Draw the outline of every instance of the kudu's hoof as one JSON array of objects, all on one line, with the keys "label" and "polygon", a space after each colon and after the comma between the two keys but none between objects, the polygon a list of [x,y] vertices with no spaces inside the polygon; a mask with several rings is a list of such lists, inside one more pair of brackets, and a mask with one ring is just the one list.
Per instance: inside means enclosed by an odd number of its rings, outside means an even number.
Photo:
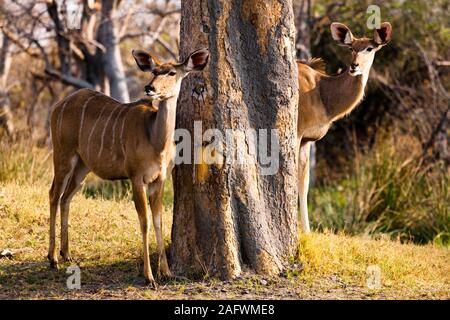
[{"label": "kudu's hoof", "polygon": [[57,259],[56,261],[50,258],[49,254],[47,257],[49,259],[50,263],[50,268],[52,269],[59,270],[59,267]]},{"label": "kudu's hoof", "polygon": [[63,251],[60,251],[60,255],[64,261],[65,262],[72,262],[72,256],[71,258],[70,254],[64,254]]},{"label": "kudu's hoof", "polygon": [[145,279],[145,285],[149,288],[155,290],[157,290],[157,285],[155,280],[153,280]]}]

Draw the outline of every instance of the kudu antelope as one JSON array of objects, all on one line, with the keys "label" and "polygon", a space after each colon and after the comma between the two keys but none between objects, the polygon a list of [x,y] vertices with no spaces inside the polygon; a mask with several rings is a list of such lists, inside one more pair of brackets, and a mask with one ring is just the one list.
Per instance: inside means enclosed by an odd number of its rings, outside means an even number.
[{"label": "kudu antelope", "polygon": [[311,142],[319,140],[325,136],[332,123],[350,113],[360,102],[364,96],[364,91],[376,52],[390,41],[392,28],[388,22],[384,22],[374,32],[373,38],[355,38],[348,27],[340,23],[331,23],[332,38],[341,45],[348,47],[352,54],[351,66],[348,70],[336,76],[330,76],[325,74],[323,61],[319,59],[313,59],[307,62],[298,62],[299,84],[299,96],[297,142],[298,177],[299,197],[302,230],[307,234],[310,230],[307,203],[307,196],[309,185],[309,168],[310,146]]},{"label": "kudu antelope", "polygon": [[69,205],[73,196],[88,173],[92,172],[104,179],[131,179],[133,198],[138,215],[142,233],[144,260],[144,274],[147,284],[155,286],[149,259],[149,211],[146,195],[147,185],[159,256],[158,275],[167,277],[171,276],[166,257],[162,229],[162,220],[161,216],[163,187],[167,172],[174,155],[174,135],[177,100],[181,86],[182,79],[191,71],[200,71],[206,66],[209,54],[205,48],[194,52],[182,63],[158,64],[147,51],[133,50],[133,55],[139,68],[151,74],[151,80],[145,87],[145,93],[152,99],[161,100],[156,112],[148,104],[142,103],[123,104],[101,93],[87,89],[80,90],[56,104],[51,116],[51,130],[53,146],[54,177],[50,192],[50,240],[48,257],[53,267],[58,267],[58,259],[55,246],[55,227],[58,205],[61,213],[61,255],[64,260],[70,260],[68,231]]}]

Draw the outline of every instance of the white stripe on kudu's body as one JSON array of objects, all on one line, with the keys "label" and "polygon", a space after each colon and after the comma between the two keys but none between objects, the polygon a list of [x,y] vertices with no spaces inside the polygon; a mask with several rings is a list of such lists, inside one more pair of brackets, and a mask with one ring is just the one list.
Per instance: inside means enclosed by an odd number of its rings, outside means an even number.
[{"label": "white stripe on kudu's body", "polygon": [[63,116],[64,110],[67,104],[67,100],[63,105],[59,114],[58,119],[58,127],[57,134],[59,139],[58,139],[60,142],[61,131],[62,120]]},{"label": "white stripe on kudu's body", "polygon": [[[113,147],[114,147],[116,135],[116,128],[118,121],[120,118],[123,112],[125,112],[126,114],[127,111],[124,107],[118,114],[116,118],[113,126],[112,137],[111,149],[110,149],[112,154],[114,151]],[[124,154],[122,147],[121,149],[123,153]],[[124,119],[125,122],[125,117],[123,117]],[[124,125],[124,122],[123,123]]]},{"label": "white stripe on kudu's body", "polygon": [[79,132],[78,137],[79,141],[81,141],[81,137],[83,128],[83,124],[85,115],[85,111],[89,102],[98,95],[94,95],[88,99],[83,105],[82,110],[80,121]]},{"label": "white stripe on kudu's body", "polygon": [[120,137],[120,145],[122,152],[122,154],[125,158],[125,149],[123,141],[123,137],[125,126],[126,117],[123,118],[123,120],[120,134],[119,138]]},{"label": "white stripe on kudu's body", "polygon": [[341,45],[347,47],[352,51],[352,62],[349,69],[343,73],[336,76],[325,75],[325,67],[323,61],[319,59],[313,59],[308,62],[298,62],[299,92],[298,123],[297,130],[297,154],[299,199],[302,229],[306,233],[310,232],[307,204],[307,199],[309,175],[310,142],[319,140],[325,136],[332,123],[350,113],[364,97],[364,91],[370,71],[376,52],[390,41],[392,29],[390,23],[384,22],[379,29],[375,29],[373,39],[365,38],[355,38],[348,27],[340,23],[332,23],[331,28],[332,37]]},{"label": "white stripe on kudu's body", "polygon": [[[50,241],[48,257],[52,267],[58,267],[55,239],[57,209],[61,208],[61,256],[66,260],[70,259],[68,231],[69,203],[88,173],[92,172],[104,179],[131,179],[133,198],[141,227],[144,257],[144,275],[147,283],[155,286],[149,258],[149,210],[146,195],[146,187],[148,187],[159,256],[158,275],[165,277],[171,276],[167,261],[162,233],[162,197],[165,176],[173,156],[176,107],[181,81],[189,72],[202,70],[207,64],[209,52],[203,49],[193,52],[183,63],[170,63],[158,65],[147,52],[135,49],[132,53],[140,69],[151,74],[150,81],[144,90],[152,100],[157,99],[160,103],[157,110],[151,105],[151,100],[140,100],[134,103],[124,104],[93,90],[81,89],[55,105],[51,118],[51,134],[53,140],[59,140],[59,144],[53,143],[54,178],[50,192]],[[110,142],[110,156],[102,154],[104,148],[108,148]],[[115,129],[120,125],[120,131]],[[113,124],[109,125],[113,118]]]},{"label": "white stripe on kudu's body", "polygon": [[91,141],[93,136],[93,134],[97,126],[100,122],[101,119],[102,121],[102,116],[106,107],[106,105],[104,105],[101,110],[100,114],[94,124],[91,129],[90,136],[89,134],[86,150],[86,152],[88,163],[92,153],[90,150]]},{"label": "white stripe on kudu's body", "polygon": [[112,116],[117,109],[121,107],[120,106],[116,106],[109,116],[104,126],[101,137],[101,144],[100,149],[98,153],[98,158],[100,158],[103,148],[105,135],[108,124]]}]

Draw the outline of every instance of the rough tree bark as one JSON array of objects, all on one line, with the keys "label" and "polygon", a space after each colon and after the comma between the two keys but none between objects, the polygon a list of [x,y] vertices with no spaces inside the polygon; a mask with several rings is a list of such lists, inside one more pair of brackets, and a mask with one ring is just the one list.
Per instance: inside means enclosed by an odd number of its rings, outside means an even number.
[{"label": "rough tree bark", "polygon": [[[295,141],[298,94],[297,71],[295,60],[295,33],[292,0],[187,0],[182,2],[181,41],[182,59],[193,50],[209,46],[210,54],[209,65],[201,75],[191,74],[183,83],[178,105],[177,128],[186,128],[194,138],[194,121],[201,121],[203,131],[212,128],[218,129],[225,136],[225,130],[267,129],[270,141],[270,129],[277,129],[279,141],[279,169],[274,175],[262,175],[262,165],[247,160],[245,164],[183,164],[175,167],[175,193],[174,216],[171,252],[171,269],[178,274],[205,273],[226,278],[236,277],[246,267],[261,274],[278,274],[286,265],[288,257],[295,252],[297,245],[297,194],[295,152]],[[223,154],[240,152],[246,160],[252,159],[251,151],[252,141],[247,137],[236,145],[223,145]],[[196,103],[192,103],[192,90],[204,81],[207,87],[204,104],[200,98]],[[209,142],[202,142],[194,152],[205,150]],[[259,139],[265,143],[268,139]]]}]

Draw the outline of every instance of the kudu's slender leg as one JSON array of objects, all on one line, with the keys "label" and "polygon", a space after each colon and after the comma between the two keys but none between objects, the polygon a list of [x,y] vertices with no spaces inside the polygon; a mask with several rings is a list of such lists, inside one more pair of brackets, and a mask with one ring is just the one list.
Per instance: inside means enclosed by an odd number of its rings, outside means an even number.
[{"label": "kudu's slender leg", "polygon": [[[66,156],[59,159],[54,159],[55,168],[54,169],[55,174],[51,188],[49,193],[50,203],[50,219],[49,242],[49,247],[48,258],[50,261],[50,266],[53,268],[58,268],[58,259],[56,249],[56,218],[61,196],[65,188],[74,168],[76,159],[74,154],[70,156]],[[54,150],[54,155],[56,154]]]},{"label": "kudu's slender leg", "polygon": [[309,233],[310,231],[307,202],[307,197],[309,186],[309,168],[310,146],[311,142],[307,142],[300,145],[298,161],[298,168],[299,186],[298,184],[299,192],[299,196],[300,210],[302,230],[305,233]]},{"label": "kudu's slender leg", "polygon": [[152,192],[150,195],[150,202],[153,220],[159,255],[158,264],[158,272],[157,270],[158,277],[162,277],[171,278],[172,276],[168,264],[165,250],[164,239],[162,233],[162,200],[164,185],[164,180],[156,180],[151,187]]},{"label": "kudu's slender leg", "polygon": [[53,180],[51,188],[49,193],[50,205],[50,222],[49,241],[49,245],[48,258],[50,261],[50,265],[53,269],[58,267],[58,262],[56,252],[56,248],[55,244],[56,240],[56,217],[58,209],[60,195],[55,191],[58,189],[63,189],[56,183],[56,176]]},{"label": "kudu's slender leg", "polygon": [[142,234],[143,242],[144,264],[144,276],[146,280],[146,284],[156,288],[156,284],[154,279],[152,273],[150,262],[149,251],[149,218],[149,212],[144,183],[143,185],[140,178],[139,181],[133,181],[133,198],[138,215],[139,220]]},{"label": "kudu's slender leg", "polygon": [[69,248],[69,238],[68,233],[69,217],[69,213],[70,203],[73,197],[80,188],[82,183],[89,171],[89,170],[79,156],[78,158],[75,167],[66,187],[64,192],[61,198],[60,206],[61,216],[61,247],[60,254],[65,261],[71,261],[71,258]]}]

